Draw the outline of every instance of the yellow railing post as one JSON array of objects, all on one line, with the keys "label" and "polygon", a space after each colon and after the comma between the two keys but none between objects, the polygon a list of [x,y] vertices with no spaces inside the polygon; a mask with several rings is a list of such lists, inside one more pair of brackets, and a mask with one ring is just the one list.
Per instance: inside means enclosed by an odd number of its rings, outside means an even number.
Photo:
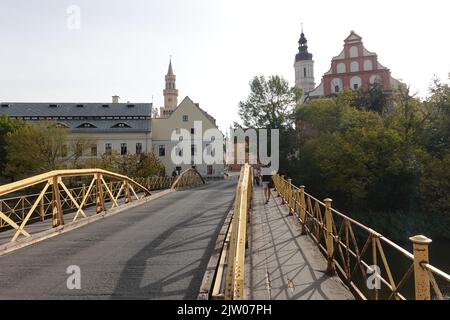
[{"label": "yellow railing post", "polygon": [[95,177],[96,177],[96,212],[99,213],[105,210],[104,201],[103,187],[101,179],[102,179],[102,174],[97,173]]},{"label": "yellow railing post", "polygon": [[302,226],[302,232],[301,230],[302,235],[305,235],[307,233],[306,230],[306,220],[305,222],[306,214],[306,210],[305,191],[305,187],[306,186],[302,185],[299,187],[300,191],[300,219]]},{"label": "yellow railing post", "polygon": [[130,189],[128,181],[123,182],[125,183],[124,189],[125,195],[125,203],[129,203],[131,200],[131,196]]},{"label": "yellow railing post", "polygon": [[287,203],[288,207],[289,215],[292,215],[292,202],[293,194],[292,179],[288,179],[287,182]]},{"label": "yellow railing post", "polygon": [[59,186],[60,177],[56,176],[55,176],[51,179],[52,189],[52,214],[53,224],[52,222],[53,227],[56,227],[64,224],[60,195]]},{"label": "yellow railing post", "polygon": [[414,267],[415,289],[415,296],[416,300],[431,300],[429,271],[422,265],[429,262],[429,245],[432,241],[432,240],[422,235],[417,235],[409,238],[413,243]]},{"label": "yellow railing post", "polygon": [[328,198],[324,200],[324,202],[326,207],[325,216],[326,238],[327,256],[328,262],[327,269],[327,273],[330,275],[334,275],[336,272],[334,260],[334,242],[333,235],[332,216],[331,207],[332,199]]},{"label": "yellow railing post", "polygon": [[40,203],[40,213],[41,221],[44,221],[45,217],[44,201],[44,199],[45,195],[41,198]]}]

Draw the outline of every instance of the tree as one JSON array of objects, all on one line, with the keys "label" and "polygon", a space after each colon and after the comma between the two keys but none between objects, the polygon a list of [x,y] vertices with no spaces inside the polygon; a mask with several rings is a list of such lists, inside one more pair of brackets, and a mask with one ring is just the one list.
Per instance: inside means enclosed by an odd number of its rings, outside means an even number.
[{"label": "tree", "polygon": [[10,118],[3,114],[0,118],[0,175],[3,174],[5,168],[6,162],[6,138],[8,134],[13,132],[24,126],[25,124],[23,121]]},{"label": "tree", "polygon": [[391,105],[392,95],[384,91],[383,85],[379,82],[376,82],[372,85],[370,85],[369,90],[365,91],[361,90],[358,90],[356,96],[351,104],[355,107],[361,110],[368,111],[372,111],[377,112],[381,114],[389,110]]},{"label": "tree", "polygon": [[14,131],[9,133],[6,138],[6,156],[7,162],[5,170],[5,174],[15,179],[22,178],[52,170],[59,169],[63,167],[66,142],[68,134],[68,130],[57,126],[49,122],[43,122],[35,126],[27,124]]},{"label": "tree", "polygon": [[275,128],[280,129],[292,126],[294,120],[293,113],[296,103],[301,99],[301,90],[295,87],[290,87],[287,81],[281,77],[276,75],[268,77],[268,81],[264,76],[258,76],[253,78],[250,83],[250,94],[246,101],[240,101],[238,114],[242,120],[245,127],[260,128]]},{"label": "tree", "polygon": [[121,155],[115,151],[103,154],[100,158],[90,158],[79,161],[81,168],[98,168],[118,173],[132,177],[142,177],[165,176],[166,172],[165,167],[161,161],[152,150],[152,152],[148,154],[128,155]]}]

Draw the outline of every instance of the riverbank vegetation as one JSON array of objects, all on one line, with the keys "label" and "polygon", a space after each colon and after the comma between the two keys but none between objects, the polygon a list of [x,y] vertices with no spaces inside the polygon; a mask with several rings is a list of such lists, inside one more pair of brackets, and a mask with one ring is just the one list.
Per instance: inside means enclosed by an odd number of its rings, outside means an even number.
[{"label": "riverbank vegetation", "polygon": [[[429,97],[420,99],[411,94],[405,85],[395,92],[386,95],[377,84],[367,92],[345,90],[335,97],[314,99],[288,110],[281,119],[294,119],[295,125],[280,125],[280,173],[292,178],[296,185],[305,185],[308,192],[320,198],[332,197],[334,207],[391,238],[403,242],[411,235],[421,233],[433,238],[450,239],[450,86],[435,79],[431,85]],[[264,94],[276,97],[282,91],[294,98],[292,91],[280,86]],[[256,113],[240,111],[244,123],[252,123],[244,117],[261,117]],[[264,102],[269,111],[271,103]],[[275,117],[278,112],[271,112]],[[247,107],[241,103],[241,108]]]}]

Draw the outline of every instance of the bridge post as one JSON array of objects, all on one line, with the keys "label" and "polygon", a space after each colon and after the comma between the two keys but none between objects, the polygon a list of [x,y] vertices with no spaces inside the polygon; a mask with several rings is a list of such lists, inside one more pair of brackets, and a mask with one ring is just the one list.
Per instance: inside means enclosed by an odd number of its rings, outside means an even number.
[{"label": "bridge post", "polygon": [[418,235],[409,238],[413,243],[414,265],[415,291],[415,296],[416,300],[431,300],[430,288],[430,284],[429,271],[422,265],[429,262],[429,245],[432,241],[432,240],[422,235]]},{"label": "bridge post", "polygon": [[306,230],[306,223],[305,219],[306,215],[306,210],[305,191],[305,187],[306,186],[302,185],[299,187],[300,191],[300,220],[302,225],[302,229],[301,234],[304,235],[307,233]]},{"label": "bridge post", "polygon": [[125,202],[126,204],[130,202],[131,202],[130,188],[129,185],[128,181],[124,181],[125,185],[124,184]]},{"label": "bridge post", "polygon": [[53,227],[56,227],[64,224],[60,195],[59,184],[59,182],[61,178],[57,176],[55,176],[51,179],[52,189],[52,216],[53,224],[52,222]]},{"label": "bridge post", "polygon": [[99,213],[105,210],[104,201],[103,188],[101,178],[102,180],[102,175],[98,173],[96,175],[96,212]]},{"label": "bridge post", "polygon": [[331,207],[332,199],[328,198],[324,200],[324,202],[326,207],[325,216],[326,237],[327,257],[328,261],[327,272],[330,275],[335,275],[336,273],[335,265],[334,260],[334,244],[333,233],[332,216]]},{"label": "bridge post", "polygon": [[287,182],[288,183],[287,188],[287,203],[288,207],[289,215],[292,215],[292,204],[293,192],[292,183],[292,179],[288,179]]},{"label": "bridge post", "polygon": [[44,221],[45,217],[44,199],[44,196],[43,196],[40,201],[40,213],[41,221]]}]

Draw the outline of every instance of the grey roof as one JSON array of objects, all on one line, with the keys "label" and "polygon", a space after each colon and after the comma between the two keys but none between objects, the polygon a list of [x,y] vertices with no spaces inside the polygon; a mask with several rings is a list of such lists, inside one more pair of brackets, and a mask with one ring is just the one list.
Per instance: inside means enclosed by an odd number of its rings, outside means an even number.
[{"label": "grey roof", "polygon": [[[2,102],[0,108],[0,115],[5,114],[10,117],[16,117],[20,118],[29,117],[40,117],[37,119],[25,119],[29,121],[36,121],[48,118],[68,126],[72,132],[124,132],[147,131],[151,130],[151,119],[152,103],[51,103],[24,103]],[[90,128],[76,128],[84,123],[92,123],[95,127]],[[125,123],[128,127],[113,127],[119,123]],[[51,107],[51,105],[56,105],[56,107]],[[132,119],[138,117],[140,119]]]}]

